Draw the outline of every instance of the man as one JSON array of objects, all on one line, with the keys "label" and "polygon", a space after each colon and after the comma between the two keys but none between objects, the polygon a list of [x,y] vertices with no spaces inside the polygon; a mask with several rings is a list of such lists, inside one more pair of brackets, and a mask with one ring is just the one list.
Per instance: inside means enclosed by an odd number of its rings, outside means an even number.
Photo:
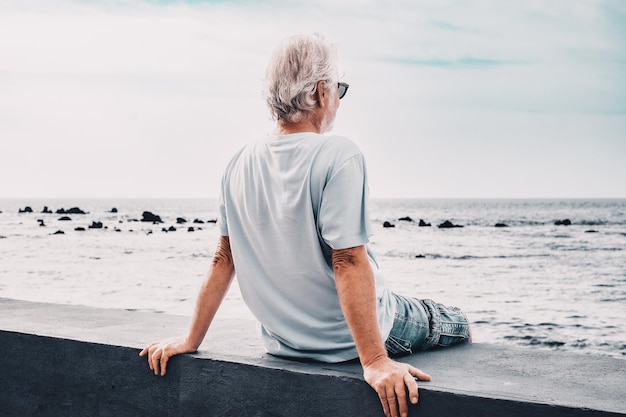
[{"label": "man", "polygon": [[173,355],[197,351],[236,273],[244,301],[259,321],[265,349],[268,353],[289,358],[305,358],[328,362],[337,362],[359,358],[367,381],[378,394],[385,414],[394,417],[408,414],[408,399],[415,404],[419,400],[416,379],[429,380],[430,376],[415,367],[392,360],[390,356],[469,340],[469,325],[462,311],[430,301],[407,298],[390,292],[367,245],[369,236],[367,173],[364,158],[358,147],[347,138],[325,135],[332,127],[341,100],[349,85],[338,80],[338,60],[335,46],[319,34],[292,36],[282,42],[271,57],[266,74],[266,97],[269,109],[276,122],[276,131],[271,135],[245,147],[235,155],[226,169],[222,180],[219,221],[221,235],[208,276],[201,289],[188,335],[150,344],[139,354],[148,356],[149,367],[157,374],[165,375],[168,360]]}]

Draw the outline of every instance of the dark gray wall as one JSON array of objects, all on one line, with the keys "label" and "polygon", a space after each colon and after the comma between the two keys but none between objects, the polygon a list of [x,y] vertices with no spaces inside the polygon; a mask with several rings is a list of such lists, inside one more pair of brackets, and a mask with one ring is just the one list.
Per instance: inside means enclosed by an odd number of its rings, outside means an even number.
[{"label": "dark gray wall", "polygon": [[[0,344],[3,354],[0,364],[0,402],[4,416],[209,416],[308,416],[312,417],[347,416],[382,416],[379,402],[374,392],[362,381],[353,377],[317,375],[195,357],[187,355],[173,358],[166,378],[155,377],[149,370],[143,358],[138,357],[136,349],[0,331]],[[620,415],[596,411],[476,397],[421,389],[419,405],[411,410],[411,416],[597,416]]]},{"label": "dark gray wall", "polygon": [[[332,365],[286,361],[261,354],[258,346],[249,347],[259,354],[248,357],[223,354],[225,347],[218,343],[220,331],[212,334],[217,350],[175,357],[170,361],[167,377],[157,377],[149,369],[144,358],[138,357],[139,347],[125,341],[124,332],[112,333],[104,317],[110,317],[111,323],[131,319],[134,327],[143,324],[144,334],[157,322],[180,320],[166,315],[121,312],[64,306],[24,304],[15,303],[0,314],[0,416],[303,416],[383,416],[376,393],[362,379],[359,363]],[[530,354],[497,346],[475,345],[412,356],[407,359],[434,375],[433,383],[420,383],[420,403],[411,409],[411,416],[626,416],[623,387],[626,380],[626,361],[549,352]],[[66,324],[76,338],[32,334],[53,332],[49,330],[34,332],[38,317],[41,322],[57,323],[57,334]],[[584,373],[591,369],[604,374],[596,378],[591,375],[584,381],[573,367],[577,363]],[[580,380],[574,382],[580,385],[570,386],[572,375]],[[228,335],[230,350],[237,346]],[[85,336],[78,328],[77,322],[83,323]],[[20,327],[30,328],[29,332],[15,331]],[[152,340],[151,335],[143,335],[147,342]],[[92,341],[105,338],[109,343]],[[40,314],[42,310],[49,312],[44,318]],[[561,375],[553,375],[559,369],[563,369]]]}]

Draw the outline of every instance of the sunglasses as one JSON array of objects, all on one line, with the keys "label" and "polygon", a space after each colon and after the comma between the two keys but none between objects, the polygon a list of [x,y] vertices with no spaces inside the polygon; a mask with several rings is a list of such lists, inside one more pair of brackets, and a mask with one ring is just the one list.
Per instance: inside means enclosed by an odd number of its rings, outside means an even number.
[{"label": "sunglasses", "polygon": [[346,94],[349,87],[349,84],[344,82],[339,82],[338,85],[338,93],[339,99],[342,99]]}]

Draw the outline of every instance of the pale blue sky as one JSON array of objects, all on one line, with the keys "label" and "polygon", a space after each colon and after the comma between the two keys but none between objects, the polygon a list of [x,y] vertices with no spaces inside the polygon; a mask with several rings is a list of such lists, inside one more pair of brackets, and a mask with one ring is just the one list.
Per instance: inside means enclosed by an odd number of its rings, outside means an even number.
[{"label": "pale blue sky", "polygon": [[220,174],[232,154],[246,143],[273,130],[262,97],[262,82],[267,56],[279,40],[294,33],[321,32],[338,45],[344,80],[352,85],[340,108],[334,132],[354,139],[367,157],[372,197],[626,197],[626,1],[573,1],[431,0],[367,1],[337,0],[288,2],[284,1],[0,0],[0,197],[217,197]]}]

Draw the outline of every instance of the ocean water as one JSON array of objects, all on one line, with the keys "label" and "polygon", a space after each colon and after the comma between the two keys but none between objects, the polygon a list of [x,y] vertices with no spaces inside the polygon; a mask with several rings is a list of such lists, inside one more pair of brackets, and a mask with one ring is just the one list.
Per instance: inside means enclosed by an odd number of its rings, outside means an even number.
[{"label": "ocean water", "polygon": [[[626,200],[461,200],[405,199],[401,200],[372,200],[370,210],[374,234],[370,243],[385,276],[395,291],[407,295],[432,299],[462,308],[472,323],[475,341],[626,358]],[[199,286],[207,271],[218,236],[218,226],[208,221],[217,219],[217,200],[22,200],[0,200],[0,297],[49,302],[191,315]],[[237,285],[233,285],[217,317],[253,318],[242,301]],[[46,205],[52,212],[77,206],[88,213],[67,215],[71,220],[61,221],[62,214],[40,213]],[[140,222],[143,211],[151,211],[164,219],[162,225]],[[436,227],[446,220],[463,227],[445,229]],[[88,228],[94,222],[102,222],[102,229]],[[18,213],[28,205],[34,213]],[[572,225],[554,225],[568,218]],[[420,218],[433,226],[419,227]],[[396,227],[382,227],[386,221]],[[186,219],[187,223],[178,223],[177,218]],[[494,227],[501,222],[508,227]]]}]

